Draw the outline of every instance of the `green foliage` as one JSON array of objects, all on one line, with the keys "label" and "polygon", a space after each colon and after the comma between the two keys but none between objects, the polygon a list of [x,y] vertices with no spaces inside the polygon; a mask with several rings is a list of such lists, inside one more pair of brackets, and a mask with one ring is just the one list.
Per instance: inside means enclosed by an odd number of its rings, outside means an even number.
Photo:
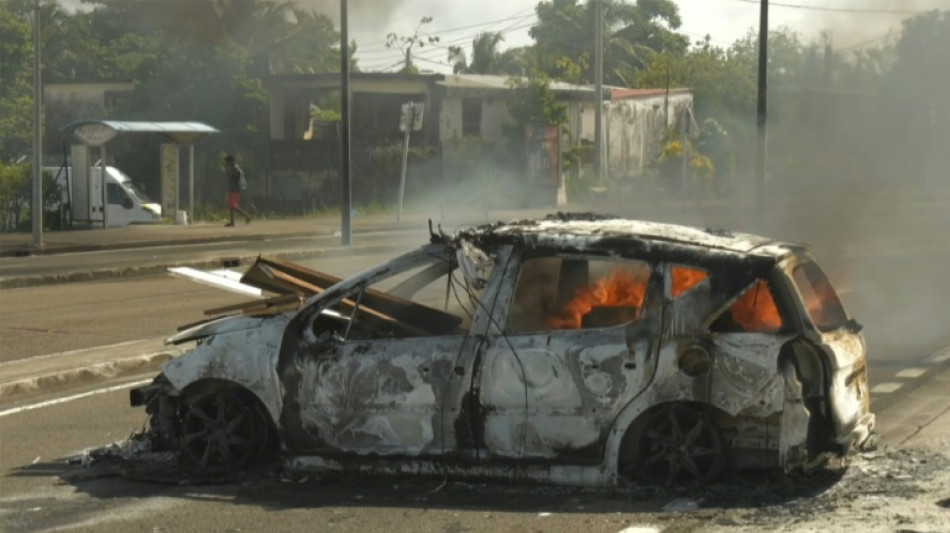
[{"label": "green foliage", "polygon": [[[629,77],[631,70],[641,68],[648,63],[653,54],[668,51],[683,52],[689,40],[673,31],[681,25],[677,4],[672,0],[637,0],[634,4],[621,0],[603,0],[603,58],[605,83],[617,85],[629,85],[632,81]],[[576,82],[593,82],[592,44],[594,40],[595,2],[590,0],[583,4],[576,0],[549,0],[540,2],[536,9],[538,23],[529,31],[536,43],[539,68],[553,78]]]},{"label": "green foliage", "polygon": [[33,59],[32,32],[28,19],[22,14],[14,10],[12,4],[0,2],[0,162],[8,162],[31,151],[33,122],[32,117],[32,65]]},{"label": "green foliage", "polygon": [[310,107],[310,116],[313,121],[322,122],[337,122],[341,120],[341,111],[334,109],[326,109],[318,107],[317,105],[311,104]]},{"label": "green foliage", "polygon": [[[18,229],[31,223],[32,217],[33,166],[28,164],[16,165],[9,165],[0,160],[0,231],[6,232]],[[50,216],[53,209],[60,203],[61,195],[61,189],[50,172],[43,172],[43,197],[42,204],[47,214],[44,218],[45,226],[50,227],[55,217]]]},{"label": "green foliage", "polygon": [[558,101],[550,87],[550,79],[542,73],[536,71],[531,77],[525,78],[512,77],[508,81],[508,85],[512,90],[512,94],[507,104],[510,115],[521,126],[533,124],[554,125],[564,125],[567,121],[567,105]]},{"label": "green foliage", "polygon": [[499,32],[483,32],[476,35],[472,42],[472,55],[470,63],[464,51],[460,46],[449,46],[448,59],[453,65],[453,73],[490,74],[500,74],[517,75],[522,74],[528,65],[525,61],[524,48],[519,48],[500,51],[499,46],[504,40],[503,34]]}]

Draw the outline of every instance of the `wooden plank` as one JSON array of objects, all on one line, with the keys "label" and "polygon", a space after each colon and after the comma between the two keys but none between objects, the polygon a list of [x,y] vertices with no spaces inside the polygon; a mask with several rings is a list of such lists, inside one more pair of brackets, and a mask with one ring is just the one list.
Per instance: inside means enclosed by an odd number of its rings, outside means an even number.
[{"label": "wooden plank", "polygon": [[[288,291],[294,288],[313,294],[317,294],[342,280],[334,276],[320,272],[281,259],[259,257],[242,279],[242,283],[258,286],[267,290],[279,290]],[[374,289],[367,289],[361,300],[361,306],[378,311],[383,315],[409,325],[417,331],[439,334],[453,331],[464,321],[461,317]],[[423,271],[431,276],[430,268]]]},{"label": "wooden plank", "polygon": [[286,294],[262,300],[257,300],[239,303],[206,310],[204,312],[206,316],[218,315],[238,311],[247,311],[248,309],[259,308],[265,309],[277,305],[285,305],[293,303],[299,306],[303,300],[302,296],[298,294]]}]

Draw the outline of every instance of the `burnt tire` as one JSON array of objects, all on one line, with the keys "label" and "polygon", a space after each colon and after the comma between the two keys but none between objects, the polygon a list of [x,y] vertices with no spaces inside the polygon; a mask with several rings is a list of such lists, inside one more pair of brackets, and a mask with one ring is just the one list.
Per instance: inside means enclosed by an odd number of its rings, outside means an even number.
[{"label": "burnt tire", "polygon": [[270,441],[270,428],[266,415],[256,401],[239,390],[211,390],[183,404],[181,416],[180,451],[185,468],[193,472],[204,474],[233,472],[253,464],[261,458]]},{"label": "burnt tire", "polygon": [[621,473],[632,481],[669,487],[690,489],[700,487],[713,481],[725,471],[728,461],[728,449],[720,428],[707,410],[696,404],[674,403],[662,407],[647,415],[634,437],[635,453],[621,469]]}]

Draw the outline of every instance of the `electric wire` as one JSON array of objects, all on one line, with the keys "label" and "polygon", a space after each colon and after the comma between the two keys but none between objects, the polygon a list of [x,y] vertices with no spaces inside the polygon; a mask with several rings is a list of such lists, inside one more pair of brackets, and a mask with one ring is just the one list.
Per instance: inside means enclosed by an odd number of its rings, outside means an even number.
[{"label": "electric wire", "polygon": [[[795,9],[819,11],[858,14],[917,14],[929,12],[930,10],[887,9],[863,8],[846,8],[808,5],[779,2],[775,2],[769,1],[769,7],[773,6],[777,7]],[[761,0],[732,0],[732,1],[759,5]]]}]

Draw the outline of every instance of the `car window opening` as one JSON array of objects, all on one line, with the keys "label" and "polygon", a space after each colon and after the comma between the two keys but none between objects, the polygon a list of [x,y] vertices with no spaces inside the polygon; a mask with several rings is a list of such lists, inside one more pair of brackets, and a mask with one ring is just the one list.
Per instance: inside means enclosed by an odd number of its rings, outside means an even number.
[{"label": "car window opening", "polygon": [[782,320],[777,306],[766,281],[760,279],[743,293],[735,302],[714,321],[710,327],[710,332],[727,333],[777,333],[782,327]]},{"label": "car window opening", "polygon": [[617,326],[638,320],[642,310],[650,268],[644,263],[637,261],[618,262],[614,261],[559,258],[532,258],[524,263],[517,285],[508,322],[508,331],[574,330]]},{"label": "car window opening", "polygon": [[836,292],[825,274],[815,262],[809,262],[798,266],[793,269],[792,277],[801,296],[807,312],[813,324],[820,330],[824,332],[832,331],[843,327],[847,321],[847,315]]},{"label": "car window opening", "polygon": [[675,265],[671,269],[670,298],[677,298],[692,289],[708,277],[707,271],[694,267]]}]

